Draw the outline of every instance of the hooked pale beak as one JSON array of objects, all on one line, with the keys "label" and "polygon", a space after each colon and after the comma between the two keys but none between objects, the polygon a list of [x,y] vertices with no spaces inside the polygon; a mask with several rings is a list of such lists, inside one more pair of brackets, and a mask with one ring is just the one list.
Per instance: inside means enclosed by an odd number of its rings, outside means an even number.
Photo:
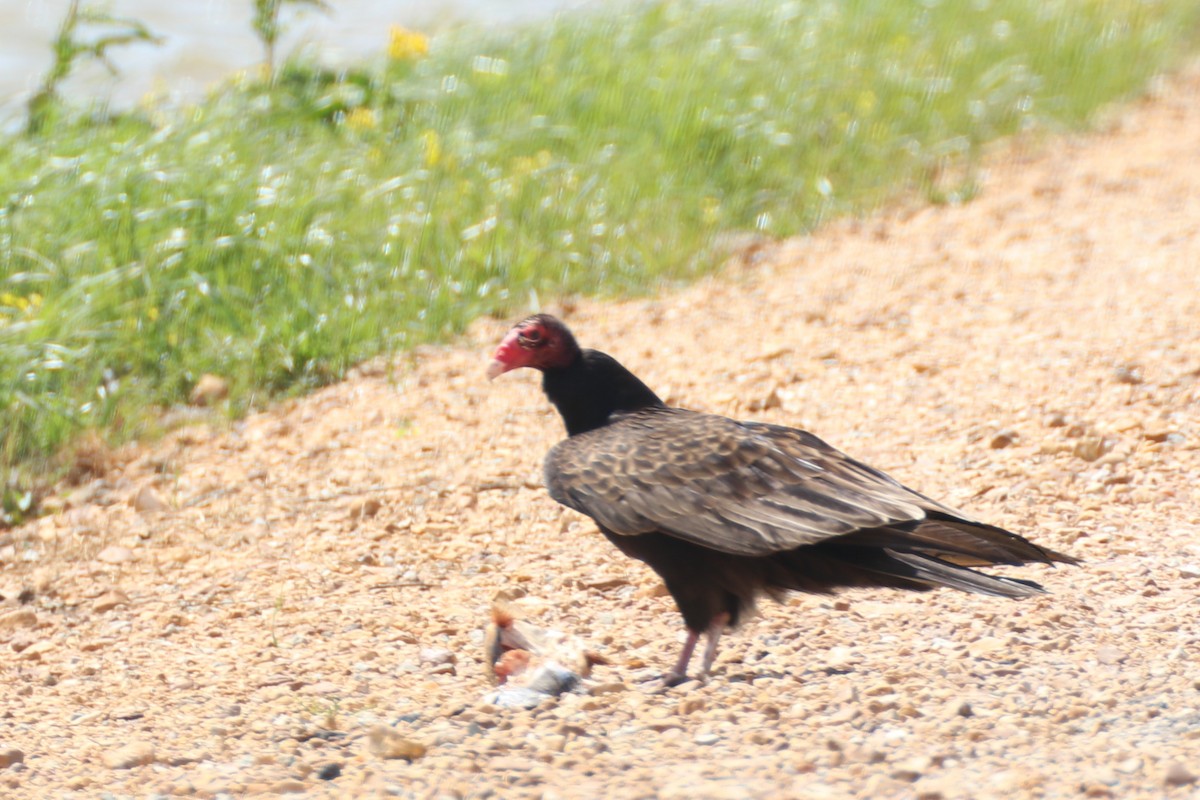
[{"label": "hooked pale beak", "polygon": [[487,368],[486,375],[489,381],[494,380],[494,379],[508,370],[508,366],[498,359],[492,359]]},{"label": "hooked pale beak", "polygon": [[519,346],[520,336],[520,328],[513,328],[505,337],[495,351],[486,371],[487,379],[492,380],[506,372],[524,365],[528,363],[529,355]]}]

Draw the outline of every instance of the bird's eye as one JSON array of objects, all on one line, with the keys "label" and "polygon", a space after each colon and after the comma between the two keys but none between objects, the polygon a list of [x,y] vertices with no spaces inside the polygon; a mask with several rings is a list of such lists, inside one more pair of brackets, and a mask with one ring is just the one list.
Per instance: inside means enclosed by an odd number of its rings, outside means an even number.
[{"label": "bird's eye", "polygon": [[540,343],[542,338],[541,333],[538,329],[529,329],[521,333],[519,337],[522,343],[535,345]]}]

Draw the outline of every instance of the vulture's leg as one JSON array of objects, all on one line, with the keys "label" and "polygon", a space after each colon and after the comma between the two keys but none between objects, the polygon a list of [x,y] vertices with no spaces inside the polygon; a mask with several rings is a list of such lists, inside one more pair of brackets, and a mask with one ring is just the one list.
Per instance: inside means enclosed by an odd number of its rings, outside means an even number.
[{"label": "vulture's leg", "polygon": [[687,668],[690,662],[700,635],[698,631],[689,629],[687,638],[679,657],[673,669],[664,676],[664,681],[667,686],[674,686],[687,680]]},{"label": "vulture's leg", "polygon": [[707,641],[700,673],[698,677],[702,679],[706,678],[715,659],[720,638],[730,618],[729,613],[722,613],[713,618],[706,631]]},{"label": "vulture's leg", "polygon": [[[701,680],[705,679],[715,658],[720,638],[731,617],[728,613],[722,613],[714,617],[705,631],[707,639],[701,670],[697,677]],[[675,686],[688,680],[687,670],[700,636],[700,632],[689,629],[688,634],[679,658],[672,670],[664,676],[664,681],[667,686]]]}]

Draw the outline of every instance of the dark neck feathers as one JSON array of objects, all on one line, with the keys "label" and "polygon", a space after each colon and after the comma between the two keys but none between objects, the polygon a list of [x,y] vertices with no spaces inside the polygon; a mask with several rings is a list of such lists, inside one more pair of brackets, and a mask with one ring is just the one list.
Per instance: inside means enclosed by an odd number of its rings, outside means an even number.
[{"label": "dark neck feathers", "polygon": [[568,434],[572,436],[602,427],[609,423],[612,413],[634,411],[649,407],[660,407],[665,404],[639,379],[613,358],[596,350],[584,349],[572,363],[565,367],[544,370],[543,389],[562,417]]}]

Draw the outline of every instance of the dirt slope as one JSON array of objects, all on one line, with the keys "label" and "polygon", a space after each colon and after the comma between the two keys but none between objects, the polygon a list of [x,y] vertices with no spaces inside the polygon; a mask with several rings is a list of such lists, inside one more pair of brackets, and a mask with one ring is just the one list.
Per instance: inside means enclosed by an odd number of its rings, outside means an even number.
[{"label": "dirt slope", "polygon": [[[876,592],[794,597],[728,638],[712,682],[656,696],[638,683],[670,664],[682,635],[680,621],[649,571],[619,557],[585,520],[556,506],[541,488],[540,459],[562,430],[529,373],[486,383],[482,369],[504,322],[482,321],[460,347],[425,350],[395,365],[366,365],[348,382],[224,430],[187,429],[77,494],[65,511],[0,537],[0,714],[0,775],[0,794],[30,797],[196,795],[651,797],[1194,797],[1200,765],[1200,71],[1190,70],[1100,134],[995,161],[980,199],[964,207],[896,211],[762,250],[716,279],[651,301],[578,305],[566,317],[584,342],[609,350],[677,404],[805,427],[927,493],[1087,560],[1084,568],[1009,570],[1042,581],[1054,594],[1018,603],[942,591],[926,597]],[[528,618],[582,635],[615,663],[594,673],[602,692],[519,712],[486,707],[480,631],[493,596],[516,594]],[[366,734],[381,723],[429,748],[413,763],[373,756]]]}]

